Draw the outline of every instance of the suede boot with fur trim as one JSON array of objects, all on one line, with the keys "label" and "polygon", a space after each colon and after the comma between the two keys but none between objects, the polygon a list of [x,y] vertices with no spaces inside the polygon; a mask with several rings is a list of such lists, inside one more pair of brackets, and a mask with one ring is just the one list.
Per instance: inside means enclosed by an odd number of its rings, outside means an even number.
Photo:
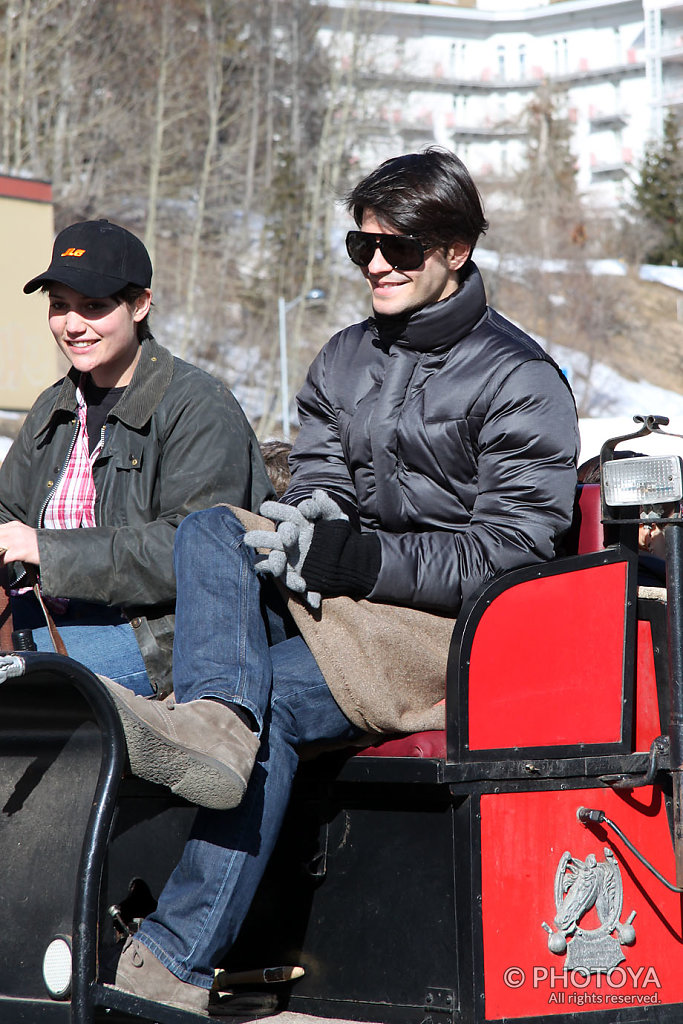
[{"label": "suede boot with fur trim", "polygon": [[173,792],[192,803],[212,809],[228,809],[238,806],[244,794],[260,743],[258,736],[226,705],[205,698],[178,704],[172,695],[160,701],[145,698],[105,677],[100,677],[115,703],[124,729],[132,773],[151,782],[168,786]]}]

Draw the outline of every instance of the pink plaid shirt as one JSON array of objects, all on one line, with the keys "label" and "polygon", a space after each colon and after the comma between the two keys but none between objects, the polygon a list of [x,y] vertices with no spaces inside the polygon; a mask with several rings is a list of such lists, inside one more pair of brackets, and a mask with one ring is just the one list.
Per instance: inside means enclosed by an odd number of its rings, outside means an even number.
[{"label": "pink plaid shirt", "polygon": [[96,525],[94,511],[96,494],[92,471],[92,466],[102,448],[102,438],[93,451],[89,454],[89,440],[87,430],[87,406],[81,389],[83,384],[82,378],[76,393],[78,404],[78,429],[66,464],[44,511],[41,526],[48,529],[70,529],[82,527],[92,527]]}]

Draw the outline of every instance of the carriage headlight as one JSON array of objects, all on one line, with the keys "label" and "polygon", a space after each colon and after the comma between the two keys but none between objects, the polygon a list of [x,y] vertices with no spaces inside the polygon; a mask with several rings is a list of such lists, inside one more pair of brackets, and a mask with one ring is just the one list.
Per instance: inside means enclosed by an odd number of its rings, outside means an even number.
[{"label": "carriage headlight", "polygon": [[69,997],[71,989],[72,967],[72,958],[71,941],[69,937],[61,935],[55,937],[48,945],[43,958],[43,977],[50,996],[55,999],[65,999]]},{"label": "carriage headlight", "polygon": [[680,502],[683,497],[683,478],[681,458],[674,455],[618,459],[604,463],[602,469],[604,499],[607,504],[613,506],[631,506],[650,505],[671,502]]}]

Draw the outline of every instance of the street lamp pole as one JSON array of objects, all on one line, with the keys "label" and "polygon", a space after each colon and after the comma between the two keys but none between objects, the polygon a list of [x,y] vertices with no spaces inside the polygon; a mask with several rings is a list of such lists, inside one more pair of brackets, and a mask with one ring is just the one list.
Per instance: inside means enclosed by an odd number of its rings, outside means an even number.
[{"label": "street lamp pole", "polygon": [[286,314],[299,299],[295,300],[291,303],[287,303],[282,295],[278,297],[279,335],[280,384],[282,415],[282,433],[285,441],[290,441],[290,428],[289,405],[287,343],[286,322]]},{"label": "street lamp pole", "polygon": [[324,289],[314,288],[302,294],[287,302],[283,296],[278,296],[279,348],[280,372],[280,383],[282,418],[282,433],[285,441],[290,441],[289,391],[288,382],[288,362],[286,317],[288,312],[304,300],[311,302],[324,300],[325,296]]}]

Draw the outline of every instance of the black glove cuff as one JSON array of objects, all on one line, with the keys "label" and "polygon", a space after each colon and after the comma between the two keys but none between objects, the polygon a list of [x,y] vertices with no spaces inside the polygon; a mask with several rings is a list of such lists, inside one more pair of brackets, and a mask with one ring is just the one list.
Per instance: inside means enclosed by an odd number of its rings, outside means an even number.
[{"label": "black glove cuff", "polygon": [[373,533],[362,534],[355,531],[345,519],[316,522],[308,553],[303,564],[301,573],[310,591],[316,591],[325,596],[337,596],[346,595],[356,598],[365,597],[373,588],[378,578],[381,562],[381,547],[379,537]]}]

